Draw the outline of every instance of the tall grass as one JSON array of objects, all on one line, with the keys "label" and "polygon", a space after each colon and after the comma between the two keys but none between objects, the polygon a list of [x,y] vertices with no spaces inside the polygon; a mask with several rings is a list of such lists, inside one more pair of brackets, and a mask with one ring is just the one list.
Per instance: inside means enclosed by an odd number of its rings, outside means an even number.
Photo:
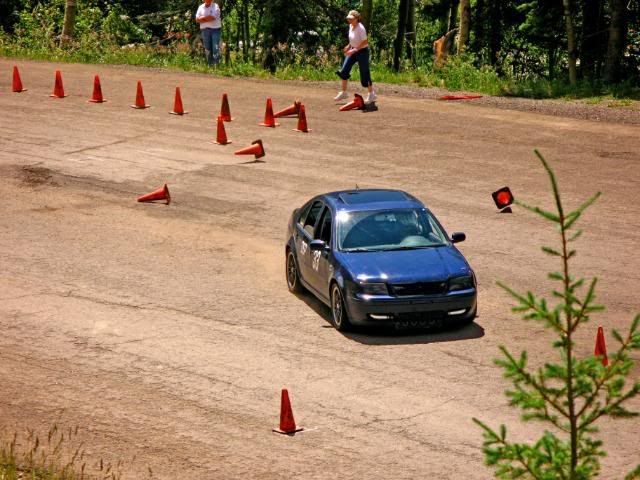
[{"label": "tall grass", "polygon": [[122,480],[123,463],[119,461],[116,465],[107,464],[100,458],[96,464],[88,465],[83,444],[78,439],[78,427],[63,429],[54,424],[49,430],[45,440],[31,429],[22,437],[15,433],[8,435],[0,430],[0,480],[87,480],[91,479],[110,480]]}]

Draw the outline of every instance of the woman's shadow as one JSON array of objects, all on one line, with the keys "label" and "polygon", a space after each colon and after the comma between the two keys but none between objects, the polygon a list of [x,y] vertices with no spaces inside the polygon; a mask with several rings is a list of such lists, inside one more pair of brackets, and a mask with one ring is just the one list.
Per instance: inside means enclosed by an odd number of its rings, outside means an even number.
[{"label": "woman's shadow", "polygon": [[[428,329],[398,330],[391,326],[387,327],[371,327],[363,328],[353,327],[353,331],[345,332],[339,332],[347,339],[366,345],[394,345],[423,344],[447,342],[478,339],[484,336],[484,329],[476,321],[461,327],[452,326]],[[314,296],[306,292],[295,295],[304,302],[322,318],[328,323],[321,328],[333,328],[330,308],[323,303]]]}]

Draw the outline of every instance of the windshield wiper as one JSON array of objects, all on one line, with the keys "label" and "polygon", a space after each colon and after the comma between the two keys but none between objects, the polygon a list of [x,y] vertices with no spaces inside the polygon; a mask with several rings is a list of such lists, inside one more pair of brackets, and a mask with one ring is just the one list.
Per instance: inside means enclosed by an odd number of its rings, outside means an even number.
[{"label": "windshield wiper", "polygon": [[392,248],[386,249],[383,250],[385,251],[408,250],[418,249],[422,249],[438,247],[444,246],[444,244],[435,244],[433,245],[411,246],[400,246]]},{"label": "windshield wiper", "polygon": [[344,249],[343,252],[351,253],[352,252],[373,252],[382,251],[379,249],[375,249],[360,247],[356,248]]}]

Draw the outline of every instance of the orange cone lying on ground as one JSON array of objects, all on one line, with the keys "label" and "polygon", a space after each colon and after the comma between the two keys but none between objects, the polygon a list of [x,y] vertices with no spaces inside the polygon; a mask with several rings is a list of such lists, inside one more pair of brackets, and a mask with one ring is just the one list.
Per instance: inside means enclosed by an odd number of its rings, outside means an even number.
[{"label": "orange cone lying on ground", "polygon": [[293,115],[298,115],[299,113],[301,103],[299,100],[295,100],[293,104],[293,105],[290,106],[286,108],[275,113],[274,116],[276,118]]},{"label": "orange cone lying on ground", "polygon": [[217,134],[215,144],[226,145],[232,143],[231,141],[228,141],[224,124],[224,120],[222,115],[219,115],[217,119]]},{"label": "orange cone lying on ground", "polygon": [[88,100],[88,102],[95,103],[102,103],[106,101],[103,97],[101,86],[100,79],[98,75],[95,75],[94,80],[94,87],[93,91],[92,98]]},{"label": "orange cone lying on ground", "polygon": [[482,98],[482,95],[446,95],[441,97],[440,96],[440,100],[468,100],[473,99]]},{"label": "orange cone lying on ground", "polygon": [[151,202],[159,200],[166,200],[166,204],[169,205],[171,200],[170,194],[166,183],[165,185],[157,190],[141,196],[136,200],[139,202]]},{"label": "orange cone lying on ground", "polygon": [[312,130],[310,130],[307,125],[305,108],[304,104],[301,104],[300,107],[298,117],[298,121],[297,128],[292,130],[300,132],[307,133]]},{"label": "orange cone lying on ground", "polygon": [[174,103],[173,111],[169,112],[170,114],[179,115],[183,115],[189,113],[185,111],[184,110],[181,95],[180,88],[176,87]]},{"label": "orange cone lying on ground", "polygon": [[604,366],[608,366],[608,361],[604,336],[603,329],[600,325],[597,331],[596,343],[595,348],[595,353],[594,351],[595,356],[602,357],[602,363]]},{"label": "orange cone lying on ground", "polygon": [[360,109],[364,108],[365,103],[363,98],[360,94],[355,94],[354,96],[354,100],[344,105],[339,108],[339,111],[346,111],[356,109]]},{"label": "orange cone lying on ground", "polygon": [[130,105],[131,108],[139,109],[143,109],[151,107],[149,106],[151,105],[146,105],[141,81],[137,81],[137,88],[135,105]]},{"label": "orange cone lying on ground", "polygon": [[223,117],[223,121],[227,122],[231,122],[232,120],[228,99],[227,93],[223,93],[221,109],[220,115]]},{"label": "orange cone lying on ground", "polygon": [[287,389],[282,389],[281,396],[281,402],[280,421],[278,429],[273,429],[273,432],[291,435],[303,430],[303,427],[298,427],[296,426],[289,398]]},{"label": "orange cone lying on ground", "polygon": [[275,122],[273,111],[272,102],[271,98],[267,98],[266,105],[265,117],[263,122],[258,125],[275,128],[277,126],[279,126],[279,124]]},{"label": "orange cone lying on ground", "polygon": [[62,78],[60,70],[56,70],[55,75],[55,81],[53,93],[49,96],[51,97],[58,98],[62,98],[66,97],[63,86]]},{"label": "orange cone lying on ground", "polygon": [[12,90],[14,93],[18,93],[26,91],[23,87],[21,79],[18,68],[19,67],[15,66],[13,68],[13,79]]},{"label": "orange cone lying on ground", "polygon": [[265,151],[261,139],[257,139],[259,140],[253,141],[251,146],[240,149],[235,152],[235,155],[254,155],[256,160],[260,158],[265,156]]}]

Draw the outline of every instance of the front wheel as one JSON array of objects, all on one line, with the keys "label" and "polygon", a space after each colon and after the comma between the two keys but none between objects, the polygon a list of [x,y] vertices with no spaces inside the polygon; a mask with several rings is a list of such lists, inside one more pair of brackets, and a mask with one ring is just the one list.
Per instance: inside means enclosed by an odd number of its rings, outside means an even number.
[{"label": "front wheel", "polygon": [[348,331],[352,326],[347,313],[341,291],[337,284],[333,284],[331,291],[331,300],[332,320],[335,328],[340,331]]},{"label": "front wheel", "polygon": [[304,289],[301,283],[298,269],[294,254],[292,250],[289,250],[287,254],[286,261],[286,273],[287,285],[290,292],[295,293],[302,293]]}]

